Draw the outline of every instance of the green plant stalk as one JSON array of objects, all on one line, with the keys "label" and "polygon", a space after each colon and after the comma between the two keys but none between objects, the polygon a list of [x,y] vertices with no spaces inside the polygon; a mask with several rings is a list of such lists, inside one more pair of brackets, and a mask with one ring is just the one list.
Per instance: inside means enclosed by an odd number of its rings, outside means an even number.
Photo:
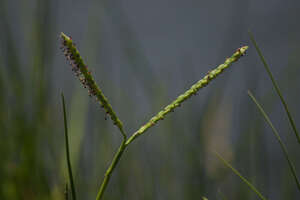
[{"label": "green plant stalk", "polygon": [[238,49],[231,57],[226,59],[224,64],[219,65],[217,68],[211,71],[202,79],[195,84],[188,90],[184,94],[180,95],[177,99],[167,106],[155,116],[147,123],[143,126],[136,132],[126,141],[125,139],[120,146],[118,151],[115,155],[113,160],[105,174],[105,176],[97,195],[96,200],[100,200],[102,197],[109,181],[112,173],[114,169],[118,163],[123,153],[129,144],[133,141],[139,136],[143,134],[146,130],[150,128],[156,123],[164,118],[166,114],[172,111],[177,107],[184,101],[190,98],[191,96],[197,94],[198,90],[204,87],[220,74],[233,63],[237,61],[241,56],[243,56],[248,48],[249,47],[245,46]]},{"label": "green plant stalk", "polygon": [[300,184],[298,179],[296,173],[295,167],[293,163],[289,157],[289,155],[287,149],[280,136],[277,130],[274,126],[267,114],[265,112],[261,105],[259,103],[250,91],[248,91],[248,94],[253,101],[256,105],[263,116],[271,128],[275,136],[281,147],[282,151],[283,151],[285,156],[287,160],[291,171],[296,183],[298,189],[300,192]]},{"label": "green plant stalk", "polygon": [[[72,169],[70,159],[69,145],[68,138],[68,129],[67,124],[66,113],[65,102],[63,93],[61,93],[62,103],[63,109],[64,123],[65,141],[65,145],[66,153],[67,163],[69,178],[70,183],[71,187],[72,196],[73,200],[76,200],[76,195],[74,182],[72,173]],[[66,187],[66,196],[68,196],[67,192],[67,184]]]},{"label": "green plant stalk", "polygon": [[297,139],[299,144],[300,144],[300,137],[297,129],[293,118],[290,112],[287,104],[283,97],[283,96],[280,90],[278,85],[275,80],[273,75],[263,55],[254,38],[253,34],[249,31],[249,35],[252,42],[255,47],[258,54],[269,76],[276,91],[278,95],[279,96],[282,103],[286,112],[290,123]]},{"label": "green plant stalk", "polygon": [[256,188],[253,184],[252,184],[237,171],[232,165],[223,158],[220,154],[215,151],[216,156],[229,168],[245,183],[246,183],[251,190],[258,195],[258,197],[262,200],[266,200],[268,199],[264,197]]},{"label": "green plant stalk", "polygon": [[117,165],[120,159],[126,148],[125,142],[127,141],[125,140],[124,139],[120,146],[117,152],[114,157],[112,162],[108,168],[105,174],[104,178],[102,182],[96,198],[96,200],[100,200],[102,197],[104,193],[109,181],[112,174],[112,173]]},{"label": "green plant stalk", "polygon": [[62,48],[66,57],[70,62],[72,69],[78,77],[84,87],[89,89],[89,96],[95,96],[103,108],[105,109],[106,113],[110,115],[111,119],[114,123],[119,129],[123,137],[123,142],[122,142],[109,167],[106,172],[98,193],[96,199],[100,199],[103,195],[109,181],[112,173],[120,159],[125,149],[125,143],[127,139],[126,133],[123,128],[123,124],[117,116],[113,110],[107,99],[94,80],[94,79],[88,69],[74,43],[71,38],[67,36],[63,33],[61,33],[62,45],[61,50]]},{"label": "green plant stalk", "polygon": [[62,44],[62,48],[64,53],[66,57],[70,62],[72,69],[79,78],[84,87],[88,88],[91,96],[95,96],[101,105],[105,109],[107,114],[109,114],[111,118],[114,123],[119,129],[123,136],[123,140],[104,176],[104,178],[97,194],[96,200],[100,200],[102,198],[111,176],[120,159],[126,148],[131,142],[141,135],[147,130],[151,127],[155,125],[158,121],[163,119],[166,115],[182,104],[185,100],[189,99],[192,95],[196,95],[199,90],[207,85],[233,63],[237,61],[241,56],[243,56],[248,48],[248,46],[244,46],[238,49],[231,57],[226,59],[224,63],[220,65],[215,69],[211,71],[202,79],[195,84],[188,90],[167,106],[155,116],[151,118],[149,122],[144,125],[127,140],[127,136],[123,129],[123,125],[116,115],[112,108],[107,99],[97,85],[94,80],[91,74],[88,70],[86,65],[80,55],[71,38],[67,36],[63,33],[61,33]]},{"label": "green plant stalk", "polygon": [[89,89],[89,95],[91,96],[95,96],[108,115],[110,115],[111,119],[114,123],[119,129],[125,140],[126,138],[126,134],[123,128],[123,124],[116,114],[113,110],[107,99],[94,80],[92,76],[90,70],[89,72],[87,66],[84,62],[72,39],[63,33],[61,33],[62,45],[61,49],[63,49],[63,51],[66,57],[70,62],[72,69],[78,77],[84,87]]},{"label": "green plant stalk", "polygon": [[146,124],[141,127],[127,140],[126,145],[130,144],[131,142],[144,133],[150,128],[155,125],[158,121],[164,119],[164,118],[168,113],[172,112],[175,108],[180,106],[185,100],[189,99],[192,95],[196,95],[199,90],[204,87],[208,84],[219,75],[227,68],[233,63],[237,61],[241,56],[243,56],[248,48],[248,46],[244,46],[240,48],[231,56],[232,57],[226,59],[224,63],[224,64],[219,65],[218,67],[211,71],[209,71],[207,75],[196,83],[197,84],[192,85],[191,88],[181,95],[176,98],[172,103],[168,105],[161,111],[156,115],[149,120]]}]

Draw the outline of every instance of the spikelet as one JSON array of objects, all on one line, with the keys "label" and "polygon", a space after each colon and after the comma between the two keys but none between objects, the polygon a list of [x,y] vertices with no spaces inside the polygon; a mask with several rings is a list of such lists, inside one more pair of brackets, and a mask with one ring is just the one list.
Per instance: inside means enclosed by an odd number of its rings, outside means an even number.
[{"label": "spikelet", "polygon": [[105,110],[107,115],[109,115],[114,124],[115,125],[119,128],[123,136],[126,137],[126,135],[123,129],[123,125],[122,123],[116,115],[108,101],[108,100],[98,86],[94,80],[87,66],[84,62],[71,37],[69,37],[63,33],[62,32],[60,36],[61,40],[61,48],[64,54],[72,68],[72,70],[78,78],[82,84],[84,88],[88,88],[89,96],[93,97],[97,97],[96,98],[100,104]]},{"label": "spikelet", "polygon": [[163,120],[165,116],[169,113],[174,111],[175,108],[179,107],[182,103],[188,99],[193,95],[196,95],[199,90],[209,84],[211,80],[215,79],[220,74],[233,63],[237,61],[239,58],[243,56],[248,48],[248,46],[244,46],[242,47],[237,49],[235,53],[230,57],[225,60],[225,62],[213,70],[209,71],[204,78],[203,78],[193,85],[192,85],[190,89],[185,92],[181,95],[176,98],[172,103],[168,105],[156,115],[149,120],[146,124],[141,127],[127,140],[126,145],[130,144],[131,142],[141,135],[151,127],[155,125],[158,121]]}]

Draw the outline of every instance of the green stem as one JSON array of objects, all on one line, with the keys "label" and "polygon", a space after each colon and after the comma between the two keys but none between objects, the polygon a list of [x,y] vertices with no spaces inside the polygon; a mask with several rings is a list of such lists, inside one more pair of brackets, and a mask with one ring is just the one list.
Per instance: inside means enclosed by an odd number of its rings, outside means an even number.
[{"label": "green stem", "polygon": [[[126,134],[123,128],[123,124],[114,111],[109,103],[107,99],[99,87],[96,83],[94,79],[83,60],[79,52],[71,38],[61,32],[62,45],[61,49],[63,50],[64,54],[72,67],[72,71],[74,71],[76,75],[85,88],[88,88],[90,96],[95,96],[101,105],[114,123],[119,129],[123,137],[123,141],[119,148],[118,152],[116,153],[112,162],[106,172],[105,176],[98,193],[96,198],[97,200],[101,199],[109,181],[112,173],[120,159],[125,149],[126,145],[125,145],[127,138]],[[67,153],[69,172],[70,175],[72,192],[74,191],[74,200],[75,198],[75,191],[73,186],[73,181],[72,174],[70,168],[71,167],[68,156],[69,152],[68,153],[68,148],[67,137],[66,139]]]},{"label": "green stem", "polygon": [[[204,87],[208,84],[220,74],[233,63],[237,61],[241,56],[243,56],[248,48],[249,47],[245,46],[238,49],[231,57],[226,59],[224,64],[219,65],[217,68],[211,71],[202,79],[195,84],[188,90],[167,106],[155,116],[151,118],[149,122],[144,125],[127,140],[126,138],[126,134],[123,134],[123,141],[119,148],[118,152],[115,154],[114,158],[106,172],[102,183],[96,198],[96,200],[100,200],[102,197],[109,181],[112,173],[119,161],[127,146],[139,136],[141,135],[148,129],[155,125],[158,121],[163,119],[166,115],[175,109],[175,108],[180,106],[185,100],[189,99],[192,95],[196,95],[199,90]],[[122,131],[122,127],[120,130]]]},{"label": "green stem", "polygon": [[119,148],[112,161],[106,172],[103,180],[97,195],[96,200],[100,200],[102,197],[104,193],[109,181],[112,174],[112,173],[117,165],[119,161],[127,146],[126,143],[126,137],[125,137]]},{"label": "green stem", "polygon": [[237,61],[242,56],[243,56],[248,48],[248,46],[244,46],[238,49],[231,57],[226,59],[224,63],[220,65],[215,69],[211,71],[202,79],[195,84],[188,90],[167,106],[136,132],[127,140],[127,136],[123,129],[123,125],[121,121],[113,110],[107,99],[94,80],[91,74],[83,60],[72,39],[63,33],[61,33],[62,43],[62,49],[68,61],[69,60],[73,70],[85,88],[88,88],[91,96],[95,96],[101,105],[106,111],[110,116],[115,125],[119,128],[120,131],[123,136],[123,140],[119,148],[106,172],[103,180],[97,195],[96,200],[100,200],[102,198],[111,176],[120,159],[126,148],[131,142],[141,135],[147,130],[151,127],[155,125],[158,121],[163,119],[166,115],[182,104],[185,100],[189,99],[192,95],[196,95],[199,89],[203,88],[219,75],[227,68],[233,63]]}]

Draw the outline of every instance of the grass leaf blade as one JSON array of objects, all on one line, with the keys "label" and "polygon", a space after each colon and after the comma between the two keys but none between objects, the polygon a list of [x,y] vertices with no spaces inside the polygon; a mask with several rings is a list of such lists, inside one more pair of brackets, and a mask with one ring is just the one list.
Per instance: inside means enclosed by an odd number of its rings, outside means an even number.
[{"label": "grass leaf blade", "polygon": [[267,200],[267,198],[266,198],[258,191],[254,185],[253,185],[237,171],[232,165],[223,158],[220,154],[215,151],[216,156],[224,163],[224,165],[231,169],[243,182],[247,184],[250,189],[258,195],[261,200]]},{"label": "grass leaf blade", "polygon": [[65,200],[68,200],[68,184],[66,182],[64,194]]},{"label": "grass leaf blade", "polygon": [[256,50],[267,72],[277,93],[280,98],[281,101],[288,116],[289,121],[295,134],[299,144],[300,144],[300,137],[294,121],[293,117],[292,117],[287,104],[283,97],[283,96],[280,90],[278,85],[275,80],[269,67],[263,55],[254,38],[253,34],[249,31],[249,35],[252,42],[255,47]]},{"label": "grass leaf blade", "polygon": [[282,149],[287,160],[291,171],[297,185],[299,192],[300,190],[300,184],[298,179],[296,173],[295,167],[293,163],[289,157],[289,155],[286,147],[278,133],[277,129],[275,128],[267,114],[265,112],[261,105],[260,105],[256,99],[250,91],[248,91],[248,94],[253,101],[256,105],[263,116],[271,128]]},{"label": "grass leaf blade", "polygon": [[221,200],[227,200],[227,199],[223,193],[219,190],[218,191],[218,195],[219,193],[218,197],[219,196]]},{"label": "grass leaf blade", "polygon": [[63,108],[64,124],[65,142],[66,154],[68,170],[69,178],[71,189],[73,200],[76,200],[76,195],[74,183],[72,172],[72,169],[70,159],[69,145],[68,136],[68,129],[67,124],[66,113],[65,102],[63,93],[61,93],[62,103]]}]

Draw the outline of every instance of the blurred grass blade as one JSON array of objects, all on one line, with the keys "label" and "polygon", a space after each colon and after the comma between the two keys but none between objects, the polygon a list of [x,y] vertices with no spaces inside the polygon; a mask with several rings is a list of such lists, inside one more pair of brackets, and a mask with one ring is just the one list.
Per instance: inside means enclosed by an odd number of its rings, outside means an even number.
[{"label": "blurred grass blade", "polygon": [[218,189],[218,193],[219,195],[221,200],[227,200],[227,199],[223,193],[219,190]]},{"label": "blurred grass blade", "polygon": [[66,154],[68,170],[69,177],[70,181],[71,189],[73,200],[76,200],[76,196],[74,183],[73,179],[72,170],[70,159],[69,147],[68,134],[67,122],[66,117],[66,113],[65,102],[63,93],[61,93],[62,102],[63,108],[64,121],[65,135],[65,142]]},{"label": "blurred grass blade", "polygon": [[300,137],[294,121],[292,117],[287,104],[284,99],[280,90],[278,86],[266,61],[254,38],[253,34],[249,31],[249,35],[252,42],[255,47],[258,54],[270,78],[275,89],[277,93],[280,98],[281,101],[288,116],[289,121],[296,136],[299,144],[300,144]]},{"label": "blurred grass blade", "polygon": [[267,122],[271,128],[282,149],[287,160],[291,171],[297,185],[299,192],[300,190],[300,186],[299,181],[297,177],[296,172],[294,165],[289,157],[289,155],[286,147],[280,137],[277,130],[276,129],[272,123],[270,119],[256,99],[250,91],[248,91],[248,94],[256,105]]},{"label": "blurred grass blade", "polygon": [[68,185],[67,182],[65,186],[65,190],[64,194],[65,200],[68,200]]},{"label": "blurred grass blade", "polygon": [[224,164],[225,165],[233,171],[243,182],[247,184],[250,189],[258,195],[261,200],[266,200],[268,199],[264,197],[255,187],[234,168],[219,154],[215,151],[216,156],[221,160]]}]

